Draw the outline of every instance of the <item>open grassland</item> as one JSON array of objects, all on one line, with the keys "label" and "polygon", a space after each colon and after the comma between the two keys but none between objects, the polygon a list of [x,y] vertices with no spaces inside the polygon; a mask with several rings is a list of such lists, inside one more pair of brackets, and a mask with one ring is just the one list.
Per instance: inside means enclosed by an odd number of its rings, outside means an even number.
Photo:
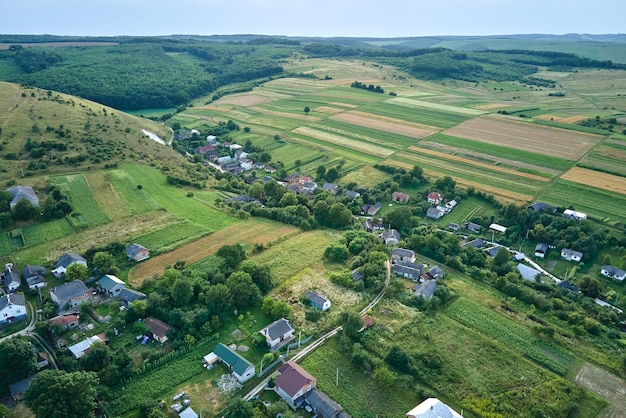
[{"label": "open grassland", "polygon": [[134,238],[133,241],[138,243],[150,249],[152,256],[169,251],[184,244],[195,240],[202,236],[210,233],[209,229],[201,228],[196,224],[186,220],[180,220],[169,223],[158,229]]},{"label": "open grassland", "polygon": [[90,188],[94,192],[94,197],[106,217],[112,220],[120,219],[132,215],[129,209],[122,201],[109,180],[108,172],[102,171],[93,171],[85,174],[85,178]]},{"label": "open grassland", "polygon": [[459,224],[459,225],[475,216],[488,216],[492,214],[495,215],[495,210],[489,205],[481,200],[474,197],[464,199],[448,214],[443,217],[437,222],[440,226],[445,227],[451,222]]},{"label": "open grassland", "polygon": [[70,217],[71,221],[78,226],[92,226],[108,222],[109,218],[104,213],[94,195],[84,175],[80,174],[52,177],[49,180],[51,184],[57,187],[65,195],[67,195],[74,209]]},{"label": "open grassland", "polygon": [[403,97],[398,97],[389,99],[385,102],[416,109],[426,108],[451,113],[453,113],[470,116],[477,116],[486,113],[485,111],[454,106],[445,105],[445,104],[431,102],[423,100],[419,100]]},{"label": "open grassland", "polygon": [[501,145],[493,144],[437,133],[419,142],[419,146],[424,147],[443,149],[445,151],[453,151],[462,153],[466,150],[472,153],[478,153],[488,158],[496,158],[503,162],[509,166],[521,166],[521,162],[541,169],[549,173],[555,170],[558,172],[566,170],[572,166],[572,162],[567,161],[566,159],[545,155],[539,152],[533,152],[512,148],[505,145]]},{"label": "open grassland", "polygon": [[124,170],[112,170],[105,173],[108,181],[112,184],[114,190],[119,197],[121,201],[128,211],[133,214],[138,214],[150,212],[160,208],[160,206],[153,200],[148,195],[143,189],[137,188],[141,184],[141,180],[138,182]]},{"label": "open grassland", "polygon": [[430,128],[417,124],[410,124],[406,122],[391,118],[385,118],[375,115],[369,115],[366,113],[354,111],[350,112],[340,113],[330,117],[331,119],[357,126],[391,133],[420,139],[430,135],[437,130]]},{"label": "open grassland", "polygon": [[574,206],[576,210],[584,212],[592,217],[609,222],[617,222],[626,223],[626,213],[624,209],[626,206],[626,196],[608,191],[589,186],[560,179],[556,179],[547,186],[537,199],[558,206],[565,207]]},{"label": "open grassland", "polygon": [[358,151],[367,154],[379,157],[386,157],[393,154],[393,150],[386,149],[381,146],[375,145],[346,137],[303,126],[295,129],[292,132],[345,148]]},{"label": "open grassland", "polygon": [[74,233],[74,230],[66,219],[60,219],[29,226],[22,228],[23,241],[20,239],[11,239],[8,231],[0,234],[0,257],[8,256],[15,252],[28,248],[55,241],[60,238],[66,237]]},{"label": "open grassland", "polygon": [[584,70],[570,73],[558,82],[567,90],[572,91],[594,109],[612,109],[610,108],[624,109],[624,97],[626,93],[626,71],[604,70]]},{"label": "open grassland", "polygon": [[583,168],[578,167],[574,167],[561,176],[562,179],[609,191],[611,191],[622,194],[626,194],[626,178]]},{"label": "open grassland", "polygon": [[491,116],[472,119],[443,132],[447,135],[455,136],[495,145],[504,146],[525,151],[571,160],[578,160],[597,143],[601,140],[601,136],[553,128],[546,128],[527,123],[499,117]]},{"label": "open grassland", "polygon": [[381,182],[391,177],[391,175],[382,171],[376,169],[370,166],[363,166],[358,169],[353,171],[342,177],[336,182],[340,185],[346,185],[352,182],[356,182],[359,186],[372,187]]},{"label": "open grassland", "polygon": [[168,252],[144,261],[136,266],[129,272],[128,279],[133,286],[140,287],[144,280],[152,277],[163,272],[166,267],[174,265],[178,261],[184,261],[188,264],[192,264],[212,255],[222,246],[240,243],[251,245],[258,244],[266,244],[296,231],[295,227],[259,218],[252,218],[245,222],[241,222]]},{"label": "open grassland", "polygon": [[268,265],[271,270],[273,280],[275,284],[279,285],[303,269],[306,268],[322,259],[325,248],[338,238],[338,234],[334,232],[322,230],[304,232],[277,243],[268,248],[261,253],[253,256],[250,259],[261,265]]},{"label": "open grassland", "polygon": [[235,94],[229,95],[222,97],[215,102],[211,105],[212,107],[226,105],[233,105],[246,107],[251,106],[256,106],[274,101],[267,96],[263,96],[255,94],[244,93],[242,94]]}]

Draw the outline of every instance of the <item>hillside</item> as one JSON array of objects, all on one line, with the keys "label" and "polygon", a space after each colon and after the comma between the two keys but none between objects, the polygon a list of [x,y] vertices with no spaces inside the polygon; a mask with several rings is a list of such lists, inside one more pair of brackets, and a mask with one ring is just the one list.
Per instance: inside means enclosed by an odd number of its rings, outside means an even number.
[{"label": "hillside", "polygon": [[15,84],[0,82],[0,157],[2,161],[0,172],[0,181],[29,176],[96,169],[114,166],[124,161],[135,161],[150,164],[158,161],[162,164],[173,167],[179,166],[183,158],[167,147],[156,143],[145,135],[142,130],[151,132],[168,141],[171,136],[169,129],[155,122],[126,114],[95,103],[65,94],[34,88],[24,88]]}]

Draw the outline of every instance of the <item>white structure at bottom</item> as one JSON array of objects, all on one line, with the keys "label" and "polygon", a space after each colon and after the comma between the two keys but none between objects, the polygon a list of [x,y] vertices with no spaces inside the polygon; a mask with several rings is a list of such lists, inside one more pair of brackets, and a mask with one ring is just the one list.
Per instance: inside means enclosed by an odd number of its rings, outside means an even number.
[{"label": "white structure at bottom", "polygon": [[406,414],[408,418],[463,418],[460,414],[436,398],[429,398],[415,407]]}]

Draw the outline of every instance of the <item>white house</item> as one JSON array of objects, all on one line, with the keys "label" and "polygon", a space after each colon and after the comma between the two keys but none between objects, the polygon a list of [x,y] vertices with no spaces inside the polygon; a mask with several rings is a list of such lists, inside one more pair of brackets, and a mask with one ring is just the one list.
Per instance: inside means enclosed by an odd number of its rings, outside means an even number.
[{"label": "white house", "polygon": [[286,318],[281,318],[268,325],[268,326],[259,331],[266,339],[269,348],[273,349],[290,341],[294,338],[294,329]]},{"label": "white house", "polygon": [[613,279],[614,280],[619,281],[623,281],[626,277],[626,271],[617,268],[609,265],[603,265],[601,268],[601,273],[602,275]]},{"label": "white house", "polygon": [[255,367],[248,361],[240,355],[222,343],[218,343],[214,349],[213,352],[228,368],[241,384],[245,382],[253,377],[255,373]]},{"label": "white house", "polygon": [[429,398],[406,413],[407,418],[436,418],[440,417],[453,418],[463,418],[460,414],[436,398]]},{"label": "white house", "polygon": [[567,261],[571,261],[580,262],[583,256],[583,253],[567,248],[563,248],[561,251],[561,257]]},{"label": "white house", "polygon": [[563,217],[567,219],[578,220],[576,221],[586,220],[587,218],[587,214],[568,209],[565,209],[563,213]]},{"label": "white house", "polygon": [[120,292],[125,288],[125,284],[122,280],[117,277],[113,275],[105,274],[97,282],[97,287],[111,297],[115,297],[119,296]]},{"label": "white house", "polygon": [[85,259],[79,255],[74,253],[66,253],[58,259],[55,265],[55,267],[51,272],[57,277],[61,277],[65,276],[66,271],[69,266],[73,264],[81,264],[87,267],[87,263]]},{"label": "white house", "polygon": [[304,298],[308,299],[311,305],[323,311],[330,309],[331,305],[331,301],[324,295],[317,292],[312,291],[308,291]]},{"label": "white house", "polygon": [[14,270],[12,262],[5,264],[5,270],[2,275],[4,283],[6,287],[8,292],[14,292],[18,290],[20,286],[20,278],[19,273]]},{"label": "white house", "polygon": [[25,299],[22,294],[10,293],[0,297],[0,324],[3,324],[18,321],[27,317],[27,311]]}]

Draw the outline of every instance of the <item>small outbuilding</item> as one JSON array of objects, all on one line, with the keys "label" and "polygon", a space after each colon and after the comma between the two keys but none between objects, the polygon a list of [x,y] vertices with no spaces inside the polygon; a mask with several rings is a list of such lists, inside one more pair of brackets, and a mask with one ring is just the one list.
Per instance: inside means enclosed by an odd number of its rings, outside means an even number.
[{"label": "small outbuilding", "polygon": [[305,296],[305,297],[310,303],[314,307],[323,311],[330,309],[331,305],[331,301],[324,295],[320,293],[313,291],[308,291]]},{"label": "small outbuilding", "polygon": [[137,261],[138,262],[146,259],[150,257],[150,253],[147,248],[139,244],[135,243],[132,243],[126,247],[126,251],[127,257],[131,260]]}]

